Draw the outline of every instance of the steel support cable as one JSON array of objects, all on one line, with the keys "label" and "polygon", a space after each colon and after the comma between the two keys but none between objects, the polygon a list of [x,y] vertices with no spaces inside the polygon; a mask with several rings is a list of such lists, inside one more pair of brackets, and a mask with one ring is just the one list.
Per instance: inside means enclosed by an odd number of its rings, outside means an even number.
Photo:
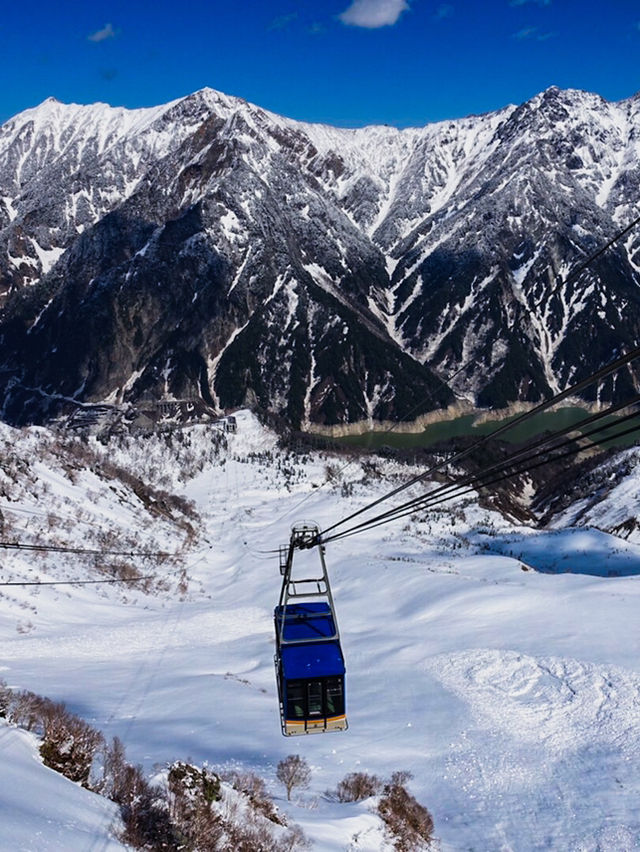
[{"label": "steel support cable", "polygon": [[487,435],[479,439],[469,447],[432,466],[426,471],[416,476],[362,508],[352,513],[323,531],[323,536],[364,513],[417,483],[424,480],[434,473],[441,470],[446,466],[467,457],[473,452],[486,444],[490,441],[514,428],[534,416],[547,410],[559,402],[579,392],[590,385],[610,375],[634,360],[640,357],[640,347],[636,347],[627,353],[606,365],[591,375],[531,409],[497,428]]},{"label": "steel support cable", "polygon": [[[562,459],[610,442],[630,434],[640,432],[640,424],[629,428],[597,441],[591,441],[587,447],[574,447],[552,458],[544,459],[534,465],[524,465],[521,469],[504,474],[484,483],[481,487],[498,483],[521,473],[536,469],[554,461],[558,461]],[[322,542],[340,540],[379,526],[394,520],[414,514],[417,509],[413,508],[400,515],[373,523],[362,528],[353,528],[330,538],[326,540],[322,537]],[[430,508],[451,499],[477,491],[476,487],[470,487],[454,495],[449,495],[433,501],[433,505],[424,508]]]},{"label": "steel support cable", "polygon": [[103,556],[122,556],[146,558],[170,558],[179,554],[163,552],[104,550],[84,548],[72,548],[59,545],[51,545],[43,544],[0,541],[0,549],[8,549],[43,552],[51,552],[68,553],[80,555]]},{"label": "steel support cable", "polygon": [[[420,508],[422,504],[441,494],[459,487],[464,484],[480,481],[483,477],[491,473],[509,468],[518,460],[524,458],[535,458],[543,453],[532,453],[533,450],[538,450],[571,432],[579,431],[584,427],[613,414],[620,410],[640,402],[640,393],[630,400],[617,404],[551,434],[545,436],[488,467],[484,467],[474,473],[469,475],[459,482],[452,482],[443,484],[432,490],[358,525],[349,529],[358,529],[385,518],[392,520],[406,509],[412,506]],[[582,437],[612,428],[638,415],[640,411],[636,411],[620,419],[614,424],[602,425],[588,433],[576,436],[572,441],[579,441]],[[323,542],[334,540],[335,537],[326,538],[322,535]],[[551,452],[558,447],[548,447],[544,452]]]},{"label": "steel support cable", "polygon": [[[544,459],[539,463],[532,466],[531,462],[599,433],[614,428],[610,425],[596,427],[597,428],[541,452],[534,453],[524,459],[520,458],[520,467],[512,469],[513,463],[498,466],[492,471],[488,470],[479,475],[473,475],[449,486],[429,493],[422,498],[403,505],[393,512],[387,513],[328,539],[328,541],[334,541],[348,534],[352,534],[407,516],[421,509],[425,509],[484,487],[527,472],[555,460],[605,443],[632,432],[640,430],[640,426],[634,426],[632,429],[593,441],[586,447],[576,447],[568,453]],[[615,425],[619,426],[640,415],[640,409],[620,419]]]},{"label": "steel support cable", "polygon": [[[605,438],[590,442],[588,446],[575,446],[566,451],[532,464],[528,461],[515,470],[507,472],[481,483],[477,486],[467,488],[454,495],[449,495],[433,502],[433,505],[476,491],[478,487],[484,487],[498,483],[517,475],[531,471],[548,464],[589,450],[620,438],[640,431],[640,425],[635,425],[627,429],[619,431]],[[553,450],[558,450],[575,442],[578,438],[564,443]],[[414,508],[404,514],[404,516],[412,514],[417,510]]]},{"label": "steel support cable", "polygon": [[96,580],[78,580],[56,581],[0,581],[0,587],[17,586],[48,586],[71,585],[94,585],[101,584],[134,583],[149,579],[158,579],[153,575],[147,575],[133,578],[115,578]]}]

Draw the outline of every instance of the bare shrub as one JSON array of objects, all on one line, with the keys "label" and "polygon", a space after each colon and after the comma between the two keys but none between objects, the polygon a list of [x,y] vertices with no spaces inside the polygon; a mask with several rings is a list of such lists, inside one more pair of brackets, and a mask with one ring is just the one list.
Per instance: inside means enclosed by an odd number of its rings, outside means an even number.
[{"label": "bare shrub", "polygon": [[126,769],[127,765],[124,745],[118,737],[114,737],[110,745],[105,743],[103,747],[103,778],[99,786],[98,791],[116,803],[120,803],[127,798],[124,788]]},{"label": "bare shrub", "polygon": [[290,755],[278,763],[276,773],[277,779],[285,786],[287,793],[287,798],[290,802],[292,790],[296,787],[308,788],[311,777],[311,770],[306,760],[298,755]]},{"label": "bare shrub", "polygon": [[391,841],[398,852],[416,852],[430,848],[433,841],[433,832],[434,826],[432,817],[428,810],[415,799],[406,789],[405,784],[412,776],[407,772],[396,772],[391,776],[391,781],[385,784],[382,795],[378,804],[378,812],[385,825]]},{"label": "bare shrub", "polygon": [[354,482],[343,482],[341,486],[341,497],[352,497],[354,490]]},{"label": "bare shrub", "polygon": [[206,768],[201,769],[178,760],[170,767],[168,775],[168,783],[170,792],[176,796],[180,796],[195,801],[201,799],[209,805],[221,799],[220,784],[220,776]]},{"label": "bare shrub", "polygon": [[377,776],[368,774],[363,772],[354,772],[346,775],[338,784],[334,796],[340,802],[358,802],[378,794],[382,787],[382,782]]},{"label": "bare shrub", "polygon": [[296,826],[277,837],[269,822],[284,825],[267,794],[264,781],[252,772],[227,772],[224,777],[244,799],[244,803],[225,801],[222,809],[214,807],[222,798],[220,777],[207,768],[203,769],[178,761],[170,767],[167,780],[170,805],[170,814],[179,848],[192,849],[204,852],[292,852],[306,848],[307,842],[302,830]]},{"label": "bare shrub", "polygon": [[6,718],[9,712],[12,698],[12,690],[7,686],[6,681],[0,679],[0,718]]},{"label": "bare shrub", "polygon": [[46,700],[29,691],[21,691],[13,694],[9,704],[9,710],[7,714],[8,719],[15,724],[29,731],[34,731],[40,722],[40,732],[42,732],[41,717],[41,711],[42,703]]},{"label": "bare shrub", "polygon": [[190,535],[196,535],[193,527],[185,518],[195,521],[199,521],[199,516],[193,502],[179,495],[172,494],[166,491],[157,489],[125,469],[107,460],[102,460],[94,463],[94,469],[99,475],[122,482],[138,497],[150,514],[171,521]]},{"label": "bare shrub", "polygon": [[108,566],[108,574],[114,578],[128,583],[132,586],[137,585],[135,581],[139,581],[139,588],[145,588],[149,582],[145,580],[138,567],[127,560],[119,558],[110,562]]},{"label": "bare shrub", "polygon": [[286,820],[279,814],[268,793],[263,778],[252,772],[242,772],[232,771],[224,775],[224,780],[231,784],[234,789],[246,796],[254,810],[274,823],[281,825],[286,825]]},{"label": "bare shrub", "polygon": [[294,826],[283,833],[276,834],[272,826],[254,813],[243,817],[238,808],[232,807],[229,811],[227,820],[225,824],[225,835],[224,842],[216,849],[222,852],[295,852],[309,848],[309,843],[302,830],[298,825]]},{"label": "bare shrub", "polygon": [[327,483],[332,482],[338,484],[341,480],[341,468],[336,464],[327,463],[325,466],[325,480]]},{"label": "bare shrub", "polygon": [[380,480],[382,476],[381,470],[376,462],[369,459],[366,459],[361,462],[361,466],[363,477],[361,481],[362,485],[367,485],[373,482]]},{"label": "bare shrub", "polygon": [[91,770],[96,754],[103,744],[102,734],[84,721],[67,710],[64,703],[56,702],[27,691],[12,693],[5,688],[4,703],[6,717],[13,723],[30,731],[34,731],[42,737],[43,741],[40,747],[40,753],[46,765],[73,781],[88,787]]},{"label": "bare shrub", "polygon": [[89,786],[89,778],[95,755],[104,742],[102,734],[83,720],[67,711],[64,704],[43,699],[42,704],[43,742],[40,748],[40,752],[46,765],[64,775],[71,780],[80,783],[85,787]]},{"label": "bare shrub", "polygon": [[137,848],[152,849],[174,849],[179,848],[177,833],[170,816],[168,804],[162,790],[151,785],[145,778],[141,767],[125,764],[122,774],[120,792],[124,799],[119,802],[121,814],[125,826],[122,836],[123,841]]},{"label": "bare shrub", "polygon": [[168,773],[168,784],[170,817],[180,846],[201,850],[214,850],[219,849],[224,830],[220,815],[212,809],[213,803],[221,800],[220,779],[217,775],[206,768],[200,769],[192,765],[179,761],[171,766]]},{"label": "bare shrub", "polygon": [[177,587],[177,591],[181,598],[185,597],[188,591],[189,587],[189,579],[186,568],[183,568],[180,572],[179,579]]},{"label": "bare shrub", "polygon": [[311,843],[304,833],[301,827],[297,824],[290,827],[284,836],[280,840],[278,847],[278,852],[296,852],[296,850],[311,849]]},{"label": "bare shrub", "polygon": [[103,744],[103,778],[93,789],[119,805],[124,827],[121,839],[134,848],[155,849],[172,849],[179,848],[178,839],[179,835],[172,821],[168,802],[163,789],[152,785],[145,778],[141,767],[127,763],[124,745],[118,737],[114,737],[111,744]]},{"label": "bare shrub", "polygon": [[225,842],[220,848],[226,852],[265,852],[280,852],[280,848],[275,839],[268,823],[253,821],[242,820],[237,812],[226,825]]}]

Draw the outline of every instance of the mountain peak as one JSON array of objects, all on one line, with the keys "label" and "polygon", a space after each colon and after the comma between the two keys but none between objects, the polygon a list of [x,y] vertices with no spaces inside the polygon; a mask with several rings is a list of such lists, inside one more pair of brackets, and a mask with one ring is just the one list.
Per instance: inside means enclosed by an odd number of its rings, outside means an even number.
[{"label": "mountain peak", "polygon": [[[446,407],[453,395],[435,376],[453,376],[455,392],[473,404],[506,407],[512,402],[533,402],[603,362],[614,345],[629,344],[640,321],[639,256],[633,243],[619,247],[615,278],[606,264],[592,270],[598,285],[545,301],[553,282],[616,233],[632,217],[640,114],[587,93],[551,87],[520,107],[401,131],[380,126],[350,130],[286,119],[208,87],[164,106],[140,110],[60,104],[53,98],[0,132],[0,294],[31,292],[30,300],[14,299],[8,309],[22,313],[0,347],[0,400],[6,415],[20,421],[49,416],[61,398],[130,400],[169,393],[177,399],[200,395],[209,405],[225,407],[254,403],[297,424],[404,419],[421,398]],[[586,357],[578,357],[573,339],[587,335],[594,341]],[[497,341],[489,360],[484,349],[489,340]],[[27,388],[46,388],[51,401]]]}]

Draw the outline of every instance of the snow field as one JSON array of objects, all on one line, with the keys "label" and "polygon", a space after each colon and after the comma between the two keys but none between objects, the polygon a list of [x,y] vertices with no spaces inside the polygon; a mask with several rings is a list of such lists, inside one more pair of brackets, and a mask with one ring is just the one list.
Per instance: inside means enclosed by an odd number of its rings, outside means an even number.
[{"label": "snow field", "polygon": [[[312,517],[323,528],[388,489],[403,468],[384,461],[384,479],[356,485],[352,498],[341,497],[339,485],[322,487],[328,462],[340,468],[344,461],[312,456],[287,480],[279,469],[276,440],[247,413],[239,414],[237,435],[228,435],[228,450],[185,483],[161,440],[136,447],[105,448],[119,465],[133,465],[141,478],[152,474],[196,502],[203,526],[186,559],[191,582],[187,596],[161,592],[153,596],[113,587],[52,587],[25,593],[24,601],[37,602],[28,634],[15,629],[22,612],[18,598],[0,597],[6,682],[62,701],[105,734],[123,739],[129,760],[148,769],[178,759],[255,771],[264,777],[280,808],[302,826],[317,850],[382,849],[381,825],[366,803],[342,805],[323,796],[348,772],[365,771],[384,777],[401,768],[415,774],[409,790],[431,810],[443,850],[597,849],[618,852],[637,848],[639,833],[640,662],[637,623],[638,575],[608,577],[623,563],[633,567],[638,547],[591,530],[541,533],[515,527],[471,501],[457,503],[455,515],[447,511],[382,527],[327,546],[327,558],[347,665],[348,733],[285,739],[280,734],[273,660],[272,613],[280,588],[277,554],[262,553],[287,541],[291,523]],[[313,768],[312,785],[289,804],[274,777],[277,762],[290,753],[302,754]],[[584,573],[545,573],[554,552],[603,569]],[[0,825],[14,827],[11,800],[0,792]],[[358,463],[343,471],[343,480],[363,477]],[[207,440],[206,429],[192,429],[193,446]],[[52,807],[48,818],[73,825],[75,817],[58,815]],[[38,823],[28,801],[23,824]],[[30,570],[26,561],[17,561],[12,571]],[[272,453],[251,463],[249,453]]]},{"label": "snow field", "polygon": [[34,737],[26,732],[11,728],[2,723],[0,727],[0,760],[2,768],[2,792],[0,796],[0,849],[45,852],[85,852],[98,849],[105,852],[125,848],[109,836],[109,831],[120,824],[118,808],[115,804],[72,783],[54,771],[42,766],[37,750],[37,743]]}]

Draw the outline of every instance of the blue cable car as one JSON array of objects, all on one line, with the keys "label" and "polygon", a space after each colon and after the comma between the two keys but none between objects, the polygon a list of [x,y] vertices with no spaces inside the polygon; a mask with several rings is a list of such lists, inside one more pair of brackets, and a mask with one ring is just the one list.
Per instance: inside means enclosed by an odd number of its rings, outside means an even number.
[{"label": "blue cable car", "polygon": [[[283,581],[279,603],[274,612],[276,639],[275,663],[279,697],[282,733],[286,736],[344,730],[348,727],[345,708],[345,667],[324,556],[324,549],[319,539],[319,531],[316,525],[301,524],[294,527],[288,549],[282,549],[280,565]],[[296,549],[312,548],[317,546],[320,557],[321,576],[295,579],[293,575],[293,556]]]}]

